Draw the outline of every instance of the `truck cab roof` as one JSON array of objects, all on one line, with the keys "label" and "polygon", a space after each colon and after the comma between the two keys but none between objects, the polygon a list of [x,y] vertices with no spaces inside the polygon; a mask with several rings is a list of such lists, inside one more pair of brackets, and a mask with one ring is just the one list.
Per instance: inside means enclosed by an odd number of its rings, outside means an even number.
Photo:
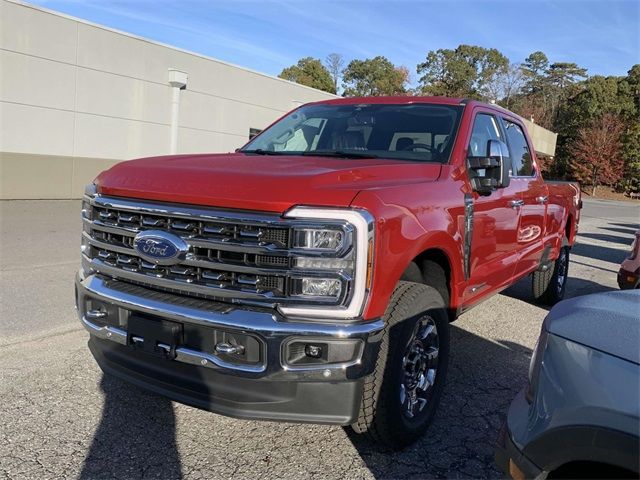
[{"label": "truck cab roof", "polygon": [[417,104],[454,105],[474,107],[475,106],[481,106],[501,112],[517,118],[522,118],[512,111],[508,110],[497,104],[483,102],[478,100],[460,97],[426,96],[381,96],[377,97],[350,97],[331,99],[308,103],[305,105],[353,105],[364,104],[368,105],[401,104]]}]

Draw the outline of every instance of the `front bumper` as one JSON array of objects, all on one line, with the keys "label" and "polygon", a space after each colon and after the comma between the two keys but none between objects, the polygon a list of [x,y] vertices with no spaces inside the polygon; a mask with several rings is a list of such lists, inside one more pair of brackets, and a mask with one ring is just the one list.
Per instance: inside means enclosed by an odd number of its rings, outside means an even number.
[{"label": "front bumper", "polygon": [[524,390],[522,389],[510,405],[508,416],[503,424],[498,437],[495,454],[495,461],[497,466],[506,474],[511,478],[518,480],[529,479],[543,480],[546,476],[546,472],[533,463],[518,447],[512,438],[510,420],[520,421],[527,418],[528,414],[528,403],[526,402]]},{"label": "front bumper", "polygon": [[[348,425],[357,420],[364,378],[373,371],[384,326],[383,320],[353,323],[285,319],[270,309],[237,307],[160,292],[93,274],[85,277],[80,271],[76,279],[76,303],[81,324],[90,332],[89,348],[103,370],[132,383],[180,402],[225,415],[244,418]],[[134,317],[178,325],[185,331],[179,344],[169,345],[157,342],[159,356],[138,347],[144,340],[128,332],[129,320]],[[310,364],[300,352],[306,344],[320,345],[330,353]],[[235,342],[244,343],[247,352],[244,359],[219,349],[222,339],[225,345]]]},{"label": "front bumper", "polygon": [[495,456],[496,465],[506,474],[511,478],[516,480],[531,479],[541,480],[546,477],[543,471],[534,464],[517,448],[512,439],[505,423],[500,430]]}]

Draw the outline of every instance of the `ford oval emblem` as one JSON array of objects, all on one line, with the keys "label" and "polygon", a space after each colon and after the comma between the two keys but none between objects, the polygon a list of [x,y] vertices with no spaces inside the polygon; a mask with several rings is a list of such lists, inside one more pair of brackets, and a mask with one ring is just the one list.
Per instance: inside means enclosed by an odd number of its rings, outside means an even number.
[{"label": "ford oval emblem", "polygon": [[134,239],[133,244],[134,248],[140,257],[152,263],[159,265],[172,265],[177,263],[185,258],[189,248],[188,244],[181,238],[173,234],[159,230],[147,230],[137,234]]}]

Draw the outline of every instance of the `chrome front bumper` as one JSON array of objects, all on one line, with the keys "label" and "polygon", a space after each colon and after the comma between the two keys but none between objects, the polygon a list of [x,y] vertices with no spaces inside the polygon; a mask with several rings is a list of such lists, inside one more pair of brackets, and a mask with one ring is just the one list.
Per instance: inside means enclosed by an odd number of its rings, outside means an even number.
[{"label": "chrome front bumper", "polygon": [[[85,277],[81,270],[76,277],[76,304],[80,321],[93,337],[125,346],[131,342],[127,334],[127,320],[132,313],[146,315],[181,323],[201,326],[256,337],[262,344],[265,352],[264,361],[257,365],[239,364],[214,351],[201,351],[183,346],[175,348],[175,361],[232,375],[273,380],[287,380],[332,382],[362,378],[373,371],[384,326],[383,320],[356,323],[311,321],[285,319],[270,309],[238,307],[163,293],[93,274]],[[355,355],[344,362],[308,365],[292,365],[287,362],[285,349],[291,340],[315,342],[353,342],[357,345]],[[106,312],[99,313],[88,308],[88,301],[100,302],[108,307]],[[108,323],[104,322],[106,316],[112,317]],[[158,344],[168,350],[170,346]]]}]

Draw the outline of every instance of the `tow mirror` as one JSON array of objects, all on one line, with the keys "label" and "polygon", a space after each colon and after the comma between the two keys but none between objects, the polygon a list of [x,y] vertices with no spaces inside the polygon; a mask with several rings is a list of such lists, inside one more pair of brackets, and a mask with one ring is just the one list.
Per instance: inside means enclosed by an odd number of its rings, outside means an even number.
[{"label": "tow mirror", "polygon": [[510,183],[511,165],[511,159],[510,159],[507,145],[503,142],[498,140],[489,140],[487,147],[487,157],[496,160],[499,164],[500,175],[498,188],[503,188],[508,187]]},{"label": "tow mirror", "polygon": [[507,146],[504,142],[497,140],[489,140],[487,144],[486,156],[482,157],[478,157],[472,156],[468,158],[468,166],[473,189],[482,195],[488,195],[496,189],[508,187],[510,183],[511,164],[511,160],[508,155],[508,150]]}]

